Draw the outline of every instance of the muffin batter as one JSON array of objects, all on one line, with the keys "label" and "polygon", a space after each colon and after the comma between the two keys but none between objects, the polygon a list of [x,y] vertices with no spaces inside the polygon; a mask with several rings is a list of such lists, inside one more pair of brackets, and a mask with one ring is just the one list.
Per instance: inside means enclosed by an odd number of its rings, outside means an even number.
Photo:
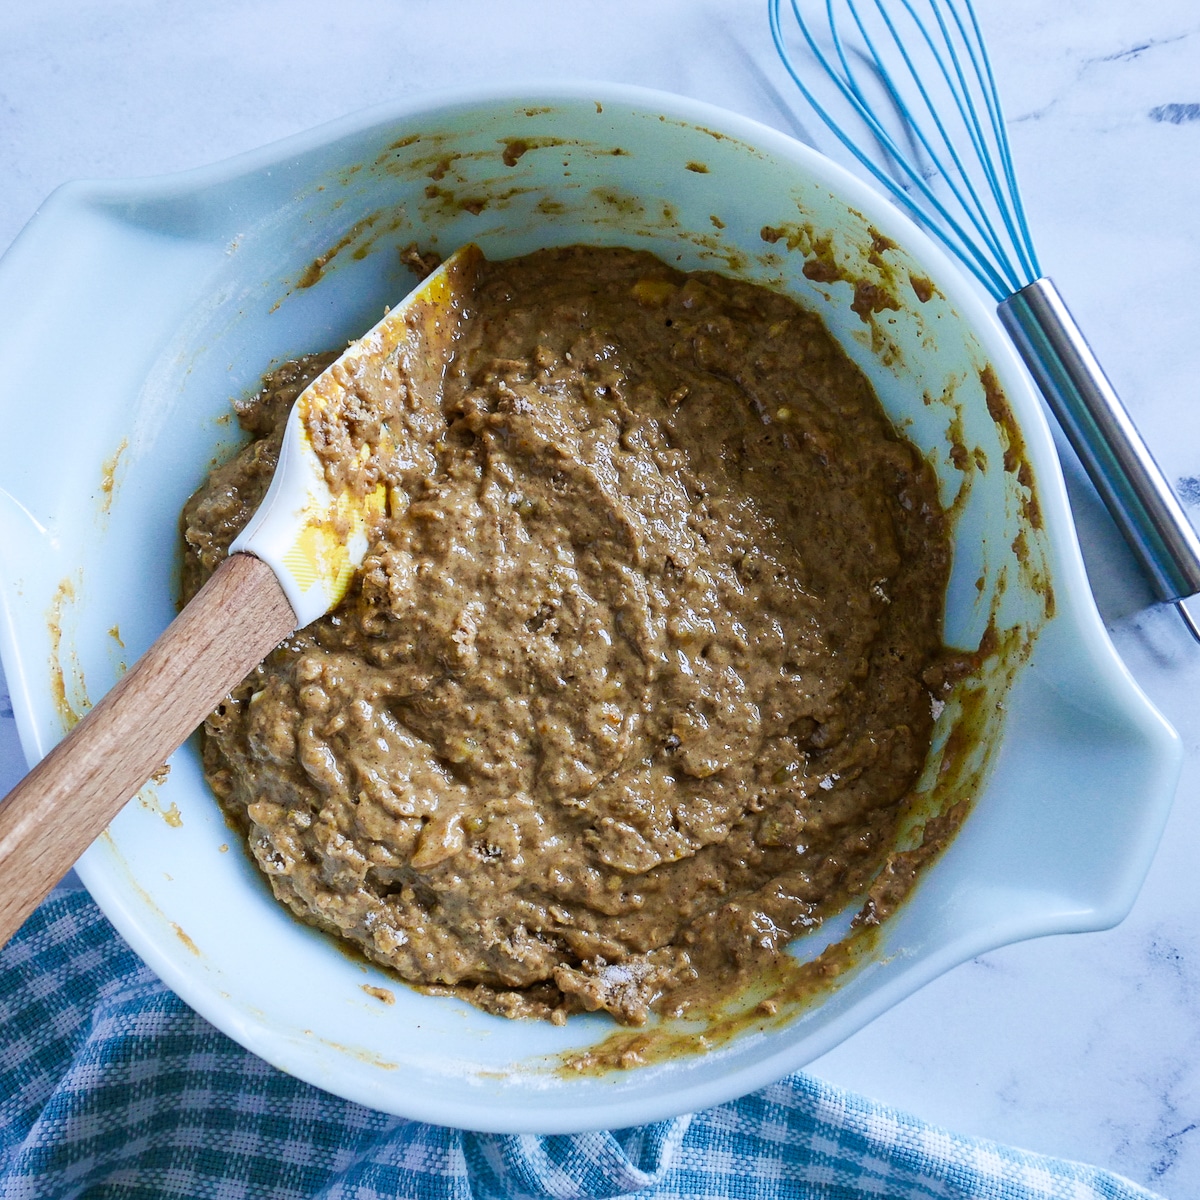
[{"label": "muffin batter", "polygon": [[[904,800],[923,766],[933,721],[923,674],[937,661],[949,548],[932,470],[891,428],[868,384],[816,317],[775,292],[709,273],[682,274],[643,252],[574,246],[484,265],[479,289],[439,395],[398,395],[384,421],[401,447],[384,466],[390,501],[356,583],[339,609],[291,637],[214,712],[203,729],[206,776],[277,894],[299,917],[345,939],[413,984],[451,991],[497,1014],[564,1019],[570,1011],[602,1009],[632,1025],[732,994],[794,937],[863,894],[889,857]],[[238,415],[256,440],[206,482],[184,509],[188,595],[210,574],[267,490],[289,405],[332,354],[282,366]]]}]

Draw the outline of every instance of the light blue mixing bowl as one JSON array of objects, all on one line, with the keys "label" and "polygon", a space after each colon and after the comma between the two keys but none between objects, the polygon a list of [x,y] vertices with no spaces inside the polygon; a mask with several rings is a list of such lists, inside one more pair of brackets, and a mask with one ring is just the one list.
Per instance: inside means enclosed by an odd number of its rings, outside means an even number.
[{"label": "light blue mixing bowl", "polygon": [[[1008,632],[1006,653],[982,671],[971,816],[863,961],[818,1002],[782,1021],[753,1023],[724,1043],[649,1066],[587,1075],[561,1070],[560,1056],[599,1043],[614,1030],[602,1016],[574,1017],[565,1028],[493,1018],[455,1000],[421,995],[343,954],[276,904],[219,814],[190,745],[175,755],[168,781],[144,789],[80,863],[79,874],[119,930],[165,982],[218,1027],[275,1065],[335,1093],[392,1113],[480,1130],[558,1132],[631,1125],[725,1101],[804,1065],[936,975],[990,948],[1040,934],[1108,927],[1126,914],[1148,867],[1176,784],[1180,746],[1114,654],[1090,597],[1052,444],[1039,406],[995,318],[948,260],[907,219],[842,170],[780,133],[694,101],[612,85],[571,85],[527,93],[464,93],[385,106],[211,167],[150,181],[70,183],[51,196],[0,263],[0,415],[0,645],[26,754],[34,762],[62,735],[67,714],[102,694],[174,613],[178,512],[189,493],[236,441],[228,400],[251,390],[271,362],[339,344],[367,327],[411,285],[396,248],[412,242],[446,251],[471,238],[496,257],[582,240],[637,245],[685,268],[714,267],[785,289],[818,310],[874,384],[890,416],[933,462],[955,515],[955,566],[946,606],[947,639],[970,649],[991,623]],[[898,304],[863,317],[853,308],[856,283],[874,283]],[[813,256],[837,265],[850,281],[818,282],[801,271]],[[1000,464],[1016,438],[1036,490]],[[1013,413],[987,403],[980,375],[990,370]],[[363,986],[391,989],[396,1002],[385,1005]]]}]

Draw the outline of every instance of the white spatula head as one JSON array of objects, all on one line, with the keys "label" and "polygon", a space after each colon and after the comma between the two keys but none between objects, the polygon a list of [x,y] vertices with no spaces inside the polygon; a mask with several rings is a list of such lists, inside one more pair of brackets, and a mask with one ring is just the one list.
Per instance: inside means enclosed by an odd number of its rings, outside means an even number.
[{"label": "white spatula head", "polygon": [[270,488],[255,515],[230,548],[230,553],[247,552],[271,566],[302,627],[334,608],[344,596],[367,551],[373,525],[387,511],[388,497],[383,471],[397,447],[394,433],[371,398],[382,390],[400,398],[439,388],[451,351],[463,323],[482,253],[473,243],[460,248],[308,386],[296,400],[286,425],[279,461]]}]

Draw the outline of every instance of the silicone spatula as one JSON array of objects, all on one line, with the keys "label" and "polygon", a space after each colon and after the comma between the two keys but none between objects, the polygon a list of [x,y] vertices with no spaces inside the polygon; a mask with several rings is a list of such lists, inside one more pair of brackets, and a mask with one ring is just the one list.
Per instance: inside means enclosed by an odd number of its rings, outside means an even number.
[{"label": "silicone spatula", "polygon": [[482,253],[469,244],[450,257],[305,389],[289,414],[276,473],[262,504],[209,581],[117,684],[9,794],[0,806],[0,943],[1,947],[126,803],[232,688],[290,634],[329,611],[342,600],[368,548],[370,528],[386,507],[386,486],[371,482],[371,464],[388,454],[393,433],[384,422],[364,420],[363,406],[378,389],[408,389],[420,395],[436,395],[467,309]]}]

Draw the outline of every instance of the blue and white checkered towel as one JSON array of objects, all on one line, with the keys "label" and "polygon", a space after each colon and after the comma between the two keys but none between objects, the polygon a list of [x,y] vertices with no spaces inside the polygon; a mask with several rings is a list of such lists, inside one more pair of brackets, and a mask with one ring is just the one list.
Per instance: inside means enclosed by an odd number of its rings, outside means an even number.
[{"label": "blue and white checkered towel", "polygon": [[575,1136],[510,1136],[474,1134],[390,1117],[336,1098],[280,1073],[227,1039],[170,993],[125,945],[84,892],[52,896],[0,955],[0,1200],[385,1200],[514,1200],[519,1197],[774,1198],[822,1200],[964,1198],[975,1200],[1154,1200],[1149,1192],[1104,1171],[951,1134],[802,1074],[704,1113],[640,1128]]}]

